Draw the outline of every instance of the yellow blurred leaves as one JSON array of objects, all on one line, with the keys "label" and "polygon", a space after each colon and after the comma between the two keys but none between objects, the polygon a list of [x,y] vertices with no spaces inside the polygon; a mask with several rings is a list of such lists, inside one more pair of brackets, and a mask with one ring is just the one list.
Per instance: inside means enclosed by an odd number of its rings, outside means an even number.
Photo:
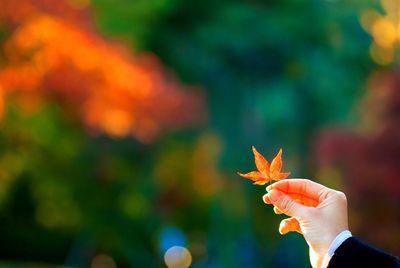
[{"label": "yellow blurred leaves", "polygon": [[9,153],[0,155],[0,206],[6,198],[9,193],[9,189],[16,177],[20,175],[23,168],[23,161],[19,152]]},{"label": "yellow blurred leaves", "polygon": [[121,194],[118,200],[118,203],[120,208],[125,215],[134,220],[144,218],[146,218],[150,210],[151,212],[151,206],[150,208],[149,200],[141,193],[140,192],[129,189]]},{"label": "yellow blurred leaves", "polygon": [[393,47],[396,41],[398,41],[399,36],[396,30],[396,25],[386,17],[380,17],[382,18],[378,18],[372,26],[371,32],[377,45],[378,45],[384,48],[389,48]]},{"label": "yellow blurred leaves", "polygon": [[154,175],[156,179],[163,187],[165,192],[173,189],[177,189],[186,197],[191,191],[202,197],[208,197],[215,194],[222,189],[222,185],[224,181],[224,176],[218,169],[218,163],[222,149],[222,143],[219,137],[212,133],[204,133],[197,140],[193,148],[188,148],[181,143],[175,142],[164,146],[163,152],[155,162],[158,163]]},{"label": "yellow blurred leaves", "polygon": [[400,3],[396,0],[381,0],[381,4],[387,14],[383,15],[374,10],[370,9],[363,11],[360,18],[360,22],[365,31],[366,31],[372,35],[374,41],[370,48],[370,56],[375,62],[381,65],[386,65],[395,61],[395,52],[400,43]]},{"label": "yellow blurred leaves", "polygon": [[38,206],[35,212],[35,217],[38,223],[44,226],[51,228],[72,229],[77,227],[82,219],[82,216],[78,205],[74,199],[70,189],[60,180],[53,178],[43,179],[37,180],[35,184],[32,184],[34,197],[38,200],[37,204]]},{"label": "yellow blurred leaves", "polygon": [[195,147],[192,158],[192,162],[191,169],[194,180],[194,186],[196,190],[201,194],[207,196],[213,194],[221,187],[222,179],[222,174],[218,170],[218,162],[222,149],[222,143],[219,137],[215,134],[207,133],[200,137]]},{"label": "yellow blurred leaves", "polygon": [[77,9],[82,9],[88,7],[90,3],[90,0],[69,0],[67,1],[70,6]]}]

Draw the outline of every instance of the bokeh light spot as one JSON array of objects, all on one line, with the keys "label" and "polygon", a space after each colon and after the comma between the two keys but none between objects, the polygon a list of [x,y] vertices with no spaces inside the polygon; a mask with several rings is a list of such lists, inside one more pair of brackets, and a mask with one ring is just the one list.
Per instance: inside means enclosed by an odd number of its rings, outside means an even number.
[{"label": "bokeh light spot", "polygon": [[190,252],[189,251],[189,250],[184,247],[176,246],[174,246],[169,249],[166,252],[164,256],[164,260],[167,267],[172,268],[185,268],[189,267],[192,261],[192,257]]},{"label": "bokeh light spot", "polygon": [[360,17],[360,21],[361,25],[365,31],[370,32],[374,24],[381,16],[376,10],[370,9],[366,9],[368,10],[363,11]]},{"label": "bokeh light spot", "polygon": [[381,18],[376,21],[372,27],[372,34],[376,43],[381,46],[387,48],[388,48],[392,47],[396,40],[396,29],[392,22],[385,18]]},{"label": "bokeh light spot", "polygon": [[116,262],[115,262],[113,258],[107,255],[103,254],[100,254],[93,257],[91,264],[91,268],[117,268]]},{"label": "bokeh light spot", "polygon": [[372,44],[370,48],[370,55],[373,60],[377,63],[381,65],[385,65],[389,64],[393,61],[394,57],[394,53],[393,49],[384,49],[381,47],[374,44]]}]

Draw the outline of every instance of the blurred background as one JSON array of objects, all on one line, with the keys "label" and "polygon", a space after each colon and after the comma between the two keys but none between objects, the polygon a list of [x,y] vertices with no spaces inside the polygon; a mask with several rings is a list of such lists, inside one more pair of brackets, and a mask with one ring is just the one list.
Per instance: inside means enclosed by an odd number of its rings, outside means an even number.
[{"label": "blurred background", "polygon": [[349,199],[350,230],[362,239],[394,254],[400,255],[400,86],[399,59],[400,35],[400,2],[396,0],[308,0],[239,0],[0,0],[0,267],[200,267],[309,267],[307,244],[299,234],[278,235],[278,225],[283,218],[260,200],[266,189],[237,176],[236,171],[247,172],[255,169],[251,146],[255,145],[269,160],[283,147],[284,170],[292,172],[293,177],[305,177],[345,192]]}]

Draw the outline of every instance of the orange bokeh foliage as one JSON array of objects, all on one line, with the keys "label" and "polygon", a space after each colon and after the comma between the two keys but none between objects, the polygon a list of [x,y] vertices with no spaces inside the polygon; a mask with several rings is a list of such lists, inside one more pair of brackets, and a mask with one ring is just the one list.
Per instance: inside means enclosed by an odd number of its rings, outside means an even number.
[{"label": "orange bokeh foliage", "polygon": [[282,149],[280,149],[278,153],[272,161],[270,165],[263,155],[258,152],[254,146],[252,148],[255,159],[255,163],[258,171],[253,171],[245,174],[237,173],[244,178],[254,181],[254,184],[263,185],[274,180],[281,180],[287,178],[290,174],[290,172],[286,172],[282,173],[281,171],[282,167]]},{"label": "orange bokeh foliage", "polygon": [[166,74],[156,57],[148,54],[133,57],[123,46],[105,41],[92,27],[88,10],[80,10],[68,5],[67,1],[30,0],[14,1],[0,0],[0,4],[5,7],[0,12],[0,24],[11,30],[11,36],[2,44],[6,66],[0,69],[0,83],[7,98],[14,98],[22,110],[32,110],[46,100],[55,100],[68,110],[79,116],[87,127],[93,132],[104,132],[115,137],[123,137],[132,135],[144,143],[154,139],[162,130],[195,124],[203,120],[204,108],[203,98],[198,91],[188,90],[177,83],[171,76]]}]

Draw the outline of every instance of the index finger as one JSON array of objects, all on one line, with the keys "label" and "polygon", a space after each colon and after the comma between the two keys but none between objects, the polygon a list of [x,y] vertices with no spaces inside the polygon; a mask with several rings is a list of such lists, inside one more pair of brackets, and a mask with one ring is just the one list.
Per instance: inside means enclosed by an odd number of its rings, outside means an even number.
[{"label": "index finger", "polygon": [[[294,201],[301,204],[305,206],[312,207],[316,207],[319,205],[320,201],[314,198],[310,198],[306,196],[297,194],[288,194]],[[268,204],[272,204],[272,202],[269,197],[268,193],[264,195],[262,199],[263,199],[264,203]]]},{"label": "index finger", "polygon": [[276,189],[283,192],[287,194],[294,194],[303,195],[307,197],[318,201],[321,195],[330,189],[322,185],[307,179],[286,179],[277,182],[267,187],[267,191],[270,191],[272,189]]}]

